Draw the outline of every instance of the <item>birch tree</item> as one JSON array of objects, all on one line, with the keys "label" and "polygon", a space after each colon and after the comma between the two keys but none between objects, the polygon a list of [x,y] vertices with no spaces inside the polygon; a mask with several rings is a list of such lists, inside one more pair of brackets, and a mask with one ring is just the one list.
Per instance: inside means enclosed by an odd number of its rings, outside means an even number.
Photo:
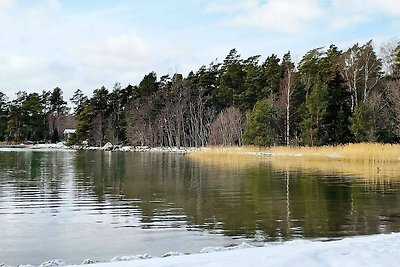
[{"label": "birch tree", "polygon": [[291,104],[294,91],[293,81],[294,81],[295,70],[294,65],[291,60],[290,52],[284,55],[282,63],[283,75],[280,86],[280,93],[278,102],[281,103],[283,109],[285,113],[285,140],[286,146],[290,146],[290,135],[291,115],[292,117],[291,108]]}]

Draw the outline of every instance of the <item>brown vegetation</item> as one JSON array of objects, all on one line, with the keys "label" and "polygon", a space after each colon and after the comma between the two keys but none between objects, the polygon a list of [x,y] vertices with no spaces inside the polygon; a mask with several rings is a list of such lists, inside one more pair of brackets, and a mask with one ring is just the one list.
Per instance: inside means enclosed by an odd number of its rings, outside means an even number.
[{"label": "brown vegetation", "polygon": [[390,178],[400,178],[400,145],[363,143],[361,144],[351,144],[340,146],[308,147],[274,147],[268,148],[246,147],[215,147],[202,149],[191,152],[189,155],[193,160],[206,164],[218,165],[224,167],[246,167],[259,162],[261,160],[270,162],[272,167],[279,170],[311,170],[318,171],[328,174],[334,174],[354,176],[371,179]]}]

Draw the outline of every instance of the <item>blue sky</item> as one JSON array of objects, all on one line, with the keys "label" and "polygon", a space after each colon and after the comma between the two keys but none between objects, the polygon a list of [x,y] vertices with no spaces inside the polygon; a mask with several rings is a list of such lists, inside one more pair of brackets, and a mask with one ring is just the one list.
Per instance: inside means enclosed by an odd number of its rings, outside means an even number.
[{"label": "blue sky", "polygon": [[381,44],[399,38],[400,20],[400,0],[191,0],[11,0],[0,0],[0,90],[12,98],[18,90],[33,91],[51,90],[57,86],[62,88],[67,99],[78,87],[90,96],[93,90],[104,85],[111,89],[115,82],[121,82],[123,86],[138,83],[144,75],[154,70],[159,76],[179,72],[184,74],[216,59],[222,60],[231,48],[236,48],[243,57],[259,54],[265,57],[274,53],[280,57],[289,50],[296,61],[300,60],[304,53],[313,48],[335,44],[342,50],[357,42],[364,43],[372,38],[378,51]]}]

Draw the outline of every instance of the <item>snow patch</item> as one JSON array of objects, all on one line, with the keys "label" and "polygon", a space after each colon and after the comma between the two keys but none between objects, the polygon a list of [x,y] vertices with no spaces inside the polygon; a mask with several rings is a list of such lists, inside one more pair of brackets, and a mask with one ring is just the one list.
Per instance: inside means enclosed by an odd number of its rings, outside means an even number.
[{"label": "snow patch", "polygon": [[85,259],[82,263],[82,265],[93,264],[96,262],[90,259]]},{"label": "snow patch", "polygon": [[149,259],[153,257],[147,254],[141,254],[139,255],[134,255],[118,257],[115,257],[110,260],[110,262],[115,262],[126,261],[130,261],[144,259]]},{"label": "snow patch", "polygon": [[114,149],[113,148],[114,146],[109,142],[107,142],[102,148],[101,146],[101,150],[109,151]]},{"label": "snow patch", "polygon": [[[258,266],[267,264],[269,266],[317,266],[348,267],[361,266],[366,267],[385,266],[390,266],[397,267],[400,253],[400,233],[344,238],[340,240],[322,240],[316,241],[301,239],[287,242],[277,243],[268,243],[263,247],[257,247],[244,243],[236,246],[228,247],[207,247],[202,250],[200,254],[193,254],[187,255],[177,252],[168,252],[162,257],[152,258],[147,254],[131,256],[116,257],[112,259],[112,262],[94,263],[92,267],[163,267],[186,266],[196,267],[219,266]],[[62,260],[53,260],[38,266],[40,267],[66,266]],[[18,267],[34,267],[31,265],[21,265]],[[0,267],[12,267],[1,263]],[[94,262],[86,259],[87,263]],[[131,261],[125,263],[121,261]],[[140,259],[147,259],[143,261]]]},{"label": "snow patch", "polygon": [[66,264],[63,260],[59,259],[56,259],[52,260],[45,262],[38,266],[41,267],[49,267],[62,266],[66,266]]},{"label": "snow patch", "polygon": [[36,144],[31,146],[30,148],[33,149],[69,149],[69,147],[65,146],[66,145],[62,142],[54,144]]},{"label": "snow patch", "polygon": [[221,251],[225,251],[239,249],[250,248],[254,248],[255,246],[248,244],[244,242],[239,245],[234,246],[230,247],[206,247],[201,250],[200,253],[208,253]]},{"label": "snow patch", "polygon": [[162,258],[174,256],[182,256],[186,254],[180,252],[172,251],[173,252],[168,252],[164,254],[161,256]]}]

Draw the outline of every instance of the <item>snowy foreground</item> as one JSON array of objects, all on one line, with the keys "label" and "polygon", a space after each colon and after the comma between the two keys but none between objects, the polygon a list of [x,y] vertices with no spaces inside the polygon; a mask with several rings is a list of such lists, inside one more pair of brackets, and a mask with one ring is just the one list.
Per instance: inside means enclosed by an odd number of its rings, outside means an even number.
[{"label": "snowy foreground", "polygon": [[[95,267],[148,267],[197,266],[201,267],[214,266],[293,266],[297,267],[328,266],[352,267],[357,266],[400,266],[400,233],[387,234],[348,238],[330,242],[302,240],[292,241],[279,244],[267,244],[263,247],[253,247],[244,243],[236,247],[227,248],[215,247],[208,247],[203,249],[200,254],[185,255],[175,252],[171,252],[165,255],[161,258],[152,258],[148,254],[134,256],[116,257],[107,263],[96,263],[89,265]],[[66,265],[62,260],[54,260],[42,264],[41,267],[62,266]],[[82,264],[87,264],[92,263],[92,260],[87,260]]]}]

